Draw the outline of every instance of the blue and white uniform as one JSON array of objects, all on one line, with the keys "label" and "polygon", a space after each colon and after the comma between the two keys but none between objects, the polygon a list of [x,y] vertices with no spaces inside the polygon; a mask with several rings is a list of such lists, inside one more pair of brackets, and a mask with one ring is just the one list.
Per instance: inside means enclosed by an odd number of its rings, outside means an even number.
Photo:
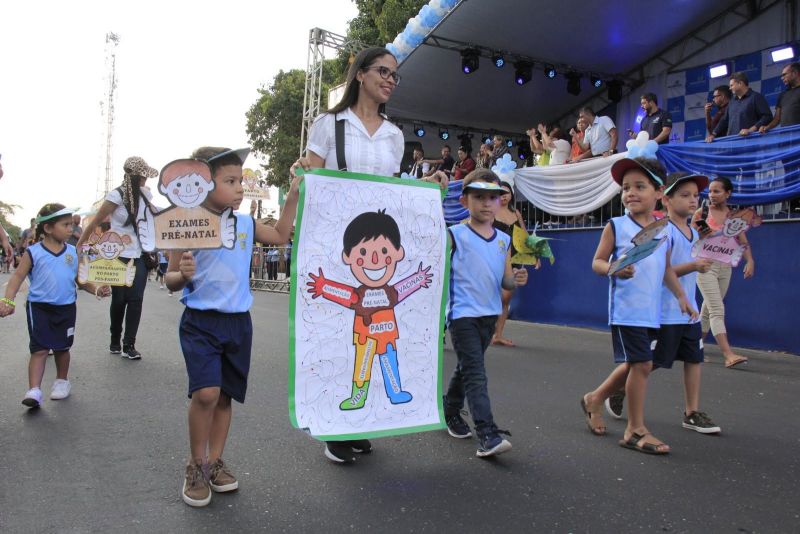
[{"label": "blue and white uniform", "polygon": [[78,256],[74,245],[66,244],[59,253],[54,253],[45,247],[41,241],[26,248],[32,264],[28,276],[30,287],[27,299],[26,311],[30,341],[30,349],[32,353],[44,350],[65,351],[73,345],[76,314],[75,302],[77,297],[76,280],[78,269]]},{"label": "blue and white uniform", "polygon": [[[667,256],[669,247],[662,245],[649,256],[634,265],[635,273],[632,278],[624,279],[612,276],[609,280],[609,325],[618,325],[656,328],[660,327],[661,295]],[[626,215],[610,219],[609,223],[614,231],[615,245],[611,260],[612,262],[634,246],[631,239],[644,228]]]},{"label": "blue and white uniform", "polygon": [[[702,331],[699,321],[691,322],[689,316],[681,312],[679,302],[665,285],[662,289],[661,314],[661,323],[653,356],[654,367],[671,368],[674,360],[680,360],[686,363],[701,363],[703,359]],[[670,264],[675,266],[694,261],[691,252],[693,244],[699,240],[699,234],[689,226],[690,238],[686,235],[671,221],[667,226],[671,248]],[[695,303],[697,271],[693,271],[678,278],[688,301]]]},{"label": "blue and white uniform", "polygon": [[236,239],[233,249],[198,250],[193,252],[196,264],[196,273],[184,289],[181,300],[186,306],[180,323],[179,336],[189,379],[189,396],[198,389],[209,387],[220,387],[222,391],[238,402],[244,402],[249,371],[252,340],[252,324],[249,312],[252,302],[249,279],[254,240],[254,219],[248,215],[236,214]]},{"label": "blue and white uniform", "polygon": [[507,255],[511,241],[510,237],[504,232],[494,229],[494,234],[489,240],[479,235],[467,224],[460,224],[449,228],[452,238],[453,252],[451,260],[451,270],[448,309],[448,321],[464,317],[474,317],[497,316],[502,312],[502,306],[500,290],[505,269]]},{"label": "blue and white uniform", "polygon": [[[634,264],[635,273],[632,278],[624,279],[613,276],[609,278],[609,324],[611,328],[615,363],[652,361],[653,357],[653,349],[661,317],[661,294],[669,247],[663,244],[648,257]],[[610,262],[615,260],[634,246],[632,239],[644,228],[627,215],[612,218],[609,223],[614,233],[615,245]]]}]

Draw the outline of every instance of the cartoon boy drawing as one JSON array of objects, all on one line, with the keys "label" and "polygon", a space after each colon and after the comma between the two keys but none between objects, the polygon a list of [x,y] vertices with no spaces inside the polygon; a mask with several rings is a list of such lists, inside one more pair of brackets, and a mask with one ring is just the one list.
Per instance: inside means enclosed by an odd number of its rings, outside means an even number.
[{"label": "cartoon boy drawing", "polygon": [[[156,249],[157,219],[162,218],[168,211],[178,208],[195,211],[186,215],[198,218],[211,217],[220,219],[220,237],[222,246],[229,249],[233,247],[236,238],[235,225],[236,218],[231,208],[227,208],[220,214],[213,213],[202,206],[208,195],[215,187],[210,168],[206,162],[194,159],[180,159],[167,164],[161,171],[159,181],[159,191],[168,198],[171,206],[155,215],[145,201],[140,203],[137,218],[137,226],[139,237],[143,250],[150,252]],[[185,230],[178,227],[179,231],[174,233],[190,238],[200,238],[213,237],[205,226],[187,226]]]},{"label": "cartoon boy drawing", "polygon": [[350,222],[344,233],[342,259],[360,285],[355,288],[325,278],[321,267],[318,275],[309,272],[308,292],[315,298],[321,296],[332,302],[354,310],[353,341],[356,349],[351,397],[340,403],[340,410],[354,410],[362,408],[365,404],[369,388],[373,358],[377,353],[382,373],[386,394],[392,404],[402,404],[412,400],[412,395],[402,389],[398,365],[397,341],[399,333],[394,311],[395,306],[420,289],[428,288],[433,275],[429,274],[430,266],[423,270],[421,262],[417,271],[401,281],[394,284],[389,283],[395,273],[398,264],[405,256],[398,225],[384,210],[360,214]]},{"label": "cartoon boy drawing", "polygon": [[723,263],[730,263],[732,267],[737,267],[748,245],[739,243],[738,236],[752,227],[760,226],[762,220],[752,208],[745,208],[729,214],[724,223],[722,228],[713,234],[695,243],[692,248],[692,257],[708,258]]}]

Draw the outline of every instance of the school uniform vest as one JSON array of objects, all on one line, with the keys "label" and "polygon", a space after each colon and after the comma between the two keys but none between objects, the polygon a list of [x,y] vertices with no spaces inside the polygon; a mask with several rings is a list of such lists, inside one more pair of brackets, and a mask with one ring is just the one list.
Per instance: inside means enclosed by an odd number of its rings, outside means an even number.
[{"label": "school uniform vest", "polygon": [[65,305],[74,303],[76,299],[76,280],[78,269],[78,256],[74,245],[66,244],[60,253],[54,254],[43,246],[42,241],[28,247],[27,251],[32,261],[32,266],[28,276],[30,286],[27,299],[30,302],[38,302],[56,305]]},{"label": "school uniform vest", "polygon": [[[675,266],[695,260],[691,255],[692,246],[699,238],[697,231],[690,227],[691,239],[687,238],[677,226],[670,222],[667,227],[671,246],[670,265]],[[688,324],[689,316],[681,312],[678,301],[667,287],[663,285],[662,293],[661,324]],[[678,279],[690,303],[695,303],[697,271],[692,271]]]},{"label": "school uniform vest", "polygon": [[467,224],[458,224],[449,229],[452,239],[453,251],[451,259],[451,269],[447,321],[465,317],[480,317],[498,315],[502,312],[501,295],[500,291],[506,263],[506,257],[512,238],[495,228],[493,237],[486,239],[479,235]]},{"label": "school uniform vest", "polygon": [[[623,279],[613,276],[609,278],[609,325],[659,328],[661,321],[661,294],[668,250],[668,244],[662,244],[653,254],[634,264],[635,275],[629,279]],[[643,228],[629,216],[626,215],[610,219],[615,239],[615,245],[611,260],[613,261],[634,246],[631,239]]]},{"label": "school uniform vest", "polygon": [[181,300],[187,307],[197,310],[213,310],[225,313],[247,312],[250,308],[253,300],[249,282],[254,236],[254,222],[252,217],[248,215],[236,214],[236,238],[233,249],[218,249],[193,251],[196,264],[196,272],[192,280],[185,286]]}]

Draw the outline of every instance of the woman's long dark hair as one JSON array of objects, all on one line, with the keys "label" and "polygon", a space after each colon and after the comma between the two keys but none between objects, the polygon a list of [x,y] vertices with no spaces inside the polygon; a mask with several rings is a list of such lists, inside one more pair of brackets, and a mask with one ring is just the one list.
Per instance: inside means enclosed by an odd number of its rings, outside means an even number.
[{"label": "woman's long dark hair", "polygon": [[[361,51],[355,58],[348,71],[346,79],[346,86],[344,94],[340,102],[328,110],[327,113],[335,114],[343,111],[355,105],[359,97],[360,82],[356,79],[357,72],[367,70],[378,59],[386,55],[392,55],[386,48],[380,47],[373,47]],[[383,113],[384,106],[382,103],[379,109],[379,113]]]}]

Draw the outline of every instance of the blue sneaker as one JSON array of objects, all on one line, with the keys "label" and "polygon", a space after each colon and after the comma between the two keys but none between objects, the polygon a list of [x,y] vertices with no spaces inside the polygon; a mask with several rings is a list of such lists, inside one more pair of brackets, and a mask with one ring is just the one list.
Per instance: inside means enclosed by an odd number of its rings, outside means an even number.
[{"label": "blue sneaker", "polygon": [[494,456],[511,450],[512,446],[510,442],[500,436],[500,434],[511,435],[509,431],[500,430],[495,427],[488,432],[480,437],[480,446],[476,452],[476,456],[481,457],[485,457]]}]

